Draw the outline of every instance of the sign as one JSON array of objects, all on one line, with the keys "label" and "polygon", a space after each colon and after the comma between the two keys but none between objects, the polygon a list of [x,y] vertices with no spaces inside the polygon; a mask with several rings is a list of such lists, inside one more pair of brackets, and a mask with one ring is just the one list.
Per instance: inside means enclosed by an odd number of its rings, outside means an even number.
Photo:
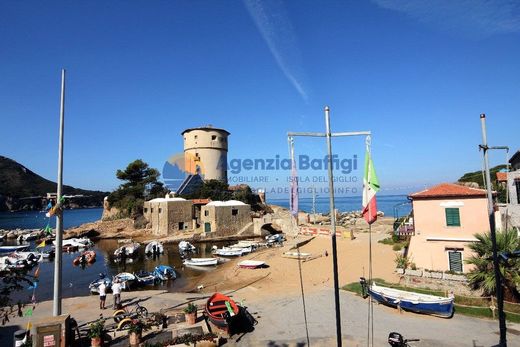
[{"label": "sign", "polygon": [[47,335],[43,337],[43,346],[46,347],[52,347],[56,346],[55,339],[54,335]]}]

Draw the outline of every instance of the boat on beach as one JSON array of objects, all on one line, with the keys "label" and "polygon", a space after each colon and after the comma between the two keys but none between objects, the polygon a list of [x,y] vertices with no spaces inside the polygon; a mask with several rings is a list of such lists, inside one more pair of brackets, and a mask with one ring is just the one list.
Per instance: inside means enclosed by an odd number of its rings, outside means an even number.
[{"label": "boat on beach", "polygon": [[214,293],[207,301],[205,307],[205,311],[206,315],[210,321],[212,323],[217,327],[224,330],[228,331],[231,324],[232,324],[233,318],[239,316],[240,309],[236,302],[229,297],[223,294],[219,293]]},{"label": "boat on beach", "polygon": [[165,281],[176,278],[176,274],[175,271],[172,267],[165,265],[158,265],[160,266],[156,266],[153,272],[154,276],[160,280]]},{"label": "boat on beach", "polygon": [[419,293],[407,291],[381,286],[374,283],[370,285],[364,277],[360,278],[360,283],[362,287],[363,295],[365,298],[369,296],[380,303],[388,306],[418,313],[433,315],[445,318],[452,318],[454,311],[454,297],[443,297]]},{"label": "boat on beach", "polygon": [[190,259],[185,259],[182,263],[186,266],[212,266],[217,265],[219,259],[215,258],[192,258]]},{"label": "boat on beach", "polygon": [[312,254],[310,253],[303,252],[287,251],[289,252],[284,252],[281,257],[295,259],[300,259],[305,260],[312,256]]},{"label": "boat on beach", "polygon": [[265,263],[264,261],[252,260],[244,260],[240,262],[239,261],[238,266],[241,268],[254,269],[262,267],[266,264]]},{"label": "boat on beach", "polygon": [[147,244],[145,248],[145,254],[148,255],[156,255],[163,254],[164,252],[164,248],[162,243],[158,241],[154,240]]}]

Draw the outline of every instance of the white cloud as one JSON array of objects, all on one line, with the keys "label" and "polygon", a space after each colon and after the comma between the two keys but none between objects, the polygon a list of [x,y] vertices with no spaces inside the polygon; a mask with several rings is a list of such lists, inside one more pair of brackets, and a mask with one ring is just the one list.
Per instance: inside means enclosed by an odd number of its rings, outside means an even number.
[{"label": "white cloud", "polygon": [[376,4],[383,8],[402,12],[417,20],[426,24],[434,26],[446,31],[453,32],[476,38],[487,37],[495,34],[520,33],[520,1],[516,0],[438,0],[434,1],[422,0],[371,0]]},{"label": "white cloud", "polygon": [[259,0],[244,0],[245,5],[255,24],[279,67],[292,85],[306,102],[308,99],[308,95],[304,86],[303,82],[305,74],[302,67],[300,51],[299,51],[292,25],[285,12],[282,2],[278,0],[263,1]]}]

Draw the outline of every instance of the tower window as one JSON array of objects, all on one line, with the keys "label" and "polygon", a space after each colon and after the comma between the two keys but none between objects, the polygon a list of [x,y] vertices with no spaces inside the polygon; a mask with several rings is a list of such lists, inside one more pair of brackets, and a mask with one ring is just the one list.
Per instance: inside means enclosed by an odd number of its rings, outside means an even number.
[{"label": "tower window", "polygon": [[216,140],[217,136],[216,135],[212,135],[212,140]]},{"label": "tower window", "polygon": [[194,135],[194,139],[197,139],[198,137],[198,135]]}]

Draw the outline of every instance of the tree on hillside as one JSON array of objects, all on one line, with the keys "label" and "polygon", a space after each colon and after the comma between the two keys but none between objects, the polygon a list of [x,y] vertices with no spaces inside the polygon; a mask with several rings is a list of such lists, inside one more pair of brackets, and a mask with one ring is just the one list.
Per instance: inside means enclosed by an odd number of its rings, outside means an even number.
[{"label": "tree on hillside", "polygon": [[[490,169],[490,174],[492,185],[492,189],[497,192],[497,201],[501,203],[505,203],[506,197],[506,189],[497,183],[496,173],[508,167],[505,165],[498,165]],[[481,171],[472,172],[466,173],[457,180],[460,182],[473,182],[477,183],[480,188],[484,188],[485,187],[484,183],[483,172]]]},{"label": "tree on hillside", "polygon": [[187,195],[183,195],[184,198],[193,199],[210,199],[214,201],[226,201],[231,199],[231,193],[229,190],[229,185],[226,183],[219,180],[212,179],[210,180],[204,181],[200,188],[191,194]]},{"label": "tree on hillside", "polygon": [[[495,295],[496,290],[492,254],[492,244],[491,237],[489,233],[483,234],[474,234],[478,241],[469,244],[469,248],[476,254],[465,261],[467,263],[476,266],[468,275],[469,285],[474,289],[483,290],[484,295]],[[520,259],[514,258],[507,261],[500,260],[500,269],[504,286],[504,295],[507,300],[520,302],[520,294],[517,288],[520,286]],[[509,230],[507,231],[501,231],[496,233],[497,249],[498,253],[508,253],[520,250],[520,239],[516,230]]]},{"label": "tree on hillside", "polygon": [[126,183],[122,184],[113,192],[107,197],[110,205],[120,209],[123,215],[133,217],[142,214],[142,210],[144,201],[159,197],[163,197],[167,193],[167,189],[163,187],[163,183],[158,181],[160,174],[158,170],[154,168],[150,168],[148,164],[139,159],[129,163],[125,170],[117,170],[116,177]]}]

